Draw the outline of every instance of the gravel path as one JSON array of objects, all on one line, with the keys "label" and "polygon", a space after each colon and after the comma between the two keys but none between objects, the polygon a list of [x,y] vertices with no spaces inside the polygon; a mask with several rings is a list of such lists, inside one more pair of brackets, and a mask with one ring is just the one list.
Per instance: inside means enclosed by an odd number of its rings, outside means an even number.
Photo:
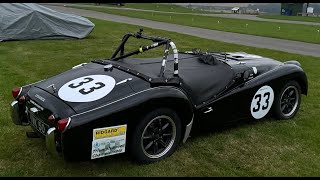
[{"label": "gravel path", "polygon": [[250,46],[270,49],[299,54],[320,57],[320,44],[305,43],[303,42],[287,40],[257,36],[235,33],[226,32],[193,27],[174,24],[167,23],[148,20],[123,16],[108,14],[100,12],[93,11],[66,7],[53,5],[44,5],[50,8],[61,12],[68,13],[110,21],[114,21],[116,22],[142,26],[157,29],[176,32],[203,38],[232,43]]},{"label": "gravel path", "polygon": [[228,18],[239,19],[243,19],[259,21],[274,22],[287,23],[296,24],[315,25],[319,25],[320,27],[320,22],[310,22],[296,21],[284,20],[270,19],[266,19],[255,16],[257,15],[238,14],[208,14],[190,13],[170,12],[159,11],[153,10],[137,9],[133,8],[117,7],[110,7],[101,5],[101,6],[90,5],[78,4],[73,4],[65,3],[67,4],[53,3],[47,3],[47,4],[59,6],[63,6],[64,5],[69,6],[69,5],[81,7],[93,7],[97,8],[114,9],[123,9],[136,11],[151,12],[163,13],[178,14],[191,14],[199,16],[199,15],[204,16],[210,16]]}]

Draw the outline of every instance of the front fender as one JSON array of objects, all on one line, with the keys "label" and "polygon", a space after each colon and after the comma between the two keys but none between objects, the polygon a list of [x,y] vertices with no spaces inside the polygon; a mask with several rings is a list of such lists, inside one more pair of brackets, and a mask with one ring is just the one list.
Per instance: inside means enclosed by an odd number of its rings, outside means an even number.
[{"label": "front fender", "polygon": [[302,93],[303,94],[307,95],[308,90],[308,86],[307,75],[299,65],[294,63],[284,63],[284,64],[277,67],[249,81],[245,84],[246,88],[251,88],[260,84],[263,84],[267,82],[271,81],[275,79],[280,79],[284,81],[295,80],[298,82],[301,87]]},{"label": "front fender", "polygon": [[273,82],[278,85],[277,86],[281,87],[282,83],[286,82],[290,80],[294,80],[298,82],[299,83],[301,87],[302,93],[303,94],[307,95],[308,89],[308,83],[306,74],[301,67],[295,64],[290,63],[286,64],[282,64],[269,71],[262,74],[248,81],[242,85],[230,90],[231,91],[227,92],[220,97],[211,101],[206,104],[202,104],[196,108],[202,108],[206,106],[208,104],[213,103],[229,96],[239,93],[239,92],[254,88],[268,83]]}]

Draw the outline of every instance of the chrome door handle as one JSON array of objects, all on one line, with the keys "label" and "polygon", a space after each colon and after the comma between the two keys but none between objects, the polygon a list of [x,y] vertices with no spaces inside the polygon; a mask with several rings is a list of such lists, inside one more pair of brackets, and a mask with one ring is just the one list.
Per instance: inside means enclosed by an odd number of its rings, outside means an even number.
[{"label": "chrome door handle", "polygon": [[212,107],[208,107],[206,111],[203,113],[208,113],[212,111],[213,111]]}]

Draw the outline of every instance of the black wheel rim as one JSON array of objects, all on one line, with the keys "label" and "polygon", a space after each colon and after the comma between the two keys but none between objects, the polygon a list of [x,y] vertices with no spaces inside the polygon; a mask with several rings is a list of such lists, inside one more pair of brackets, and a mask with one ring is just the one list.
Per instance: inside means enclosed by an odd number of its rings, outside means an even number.
[{"label": "black wheel rim", "polygon": [[150,158],[159,158],[166,154],[171,148],[174,143],[176,136],[176,127],[174,122],[170,117],[163,115],[155,118],[150,121],[145,128],[142,134],[141,141],[142,151],[143,149],[144,154]]},{"label": "black wheel rim", "polygon": [[281,111],[283,114],[283,115],[287,117],[292,115],[295,111],[297,107],[299,99],[299,94],[297,88],[294,86],[288,86],[283,92],[281,96],[280,105]]}]

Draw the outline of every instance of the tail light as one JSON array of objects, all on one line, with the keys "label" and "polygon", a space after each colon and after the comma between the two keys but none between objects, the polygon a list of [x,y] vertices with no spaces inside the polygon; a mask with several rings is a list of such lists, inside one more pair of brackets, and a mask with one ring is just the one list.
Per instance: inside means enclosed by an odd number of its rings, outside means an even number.
[{"label": "tail light", "polygon": [[48,121],[53,124],[54,124],[55,118],[55,117],[56,116],[52,115],[48,117]]},{"label": "tail light", "polygon": [[17,88],[13,88],[12,91],[12,96],[16,99],[20,94],[22,90],[22,88],[20,87],[15,87]]},{"label": "tail light", "polygon": [[60,132],[63,132],[70,122],[71,118],[64,118],[66,119],[62,119],[57,122],[57,127]]},{"label": "tail light", "polygon": [[23,104],[24,103],[26,99],[25,96],[21,96],[18,100],[19,104]]}]

